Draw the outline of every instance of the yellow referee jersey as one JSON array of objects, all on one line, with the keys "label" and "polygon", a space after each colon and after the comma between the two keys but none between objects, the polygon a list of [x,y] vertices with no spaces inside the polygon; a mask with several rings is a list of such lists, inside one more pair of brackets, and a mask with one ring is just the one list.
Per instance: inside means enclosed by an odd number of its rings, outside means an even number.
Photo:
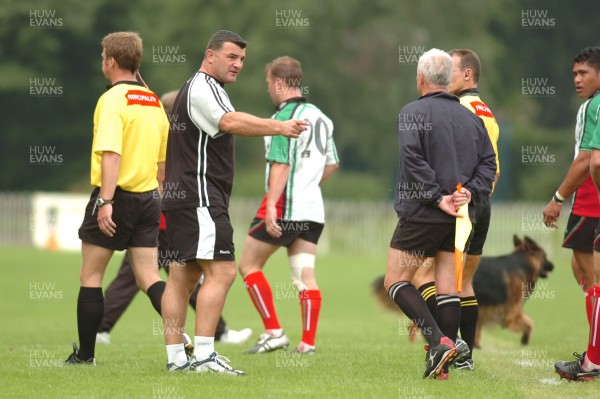
[{"label": "yellow referee jersey", "polygon": [[157,175],[158,168],[157,163],[165,161],[169,122],[158,97],[151,91],[144,86],[135,82],[118,82],[102,95],[98,101],[94,115],[94,132],[91,159],[91,185],[101,187],[101,159],[104,151],[110,151],[121,155],[119,175],[117,184],[121,189],[131,192],[147,192],[158,188]]},{"label": "yellow referee jersey", "polygon": [[470,110],[482,119],[487,130],[491,142],[496,155],[496,165],[497,169],[496,174],[500,174],[500,167],[498,151],[499,127],[489,107],[484,103],[482,101],[479,96],[479,91],[476,89],[471,89],[456,94],[458,95],[461,104]]}]

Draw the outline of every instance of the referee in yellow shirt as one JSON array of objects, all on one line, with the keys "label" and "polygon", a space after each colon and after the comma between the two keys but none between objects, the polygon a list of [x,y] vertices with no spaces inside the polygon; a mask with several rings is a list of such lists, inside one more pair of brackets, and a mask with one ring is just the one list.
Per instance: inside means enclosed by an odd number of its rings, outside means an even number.
[{"label": "referee in yellow shirt", "polygon": [[96,364],[94,355],[96,332],[103,316],[103,305],[102,282],[104,273],[114,251],[128,249],[136,279],[140,288],[147,293],[155,309],[160,313],[160,306],[165,284],[159,277],[157,265],[157,252],[160,211],[158,188],[163,176],[169,123],[159,98],[135,78],[142,56],[142,40],[136,32],[117,32],[107,35],[102,41],[102,72],[111,85],[98,101],[94,115],[94,127],[91,160],[91,184],[95,187],[86,208],[83,222],[79,230],[79,236],[82,241],[82,267],[80,273],[80,288],[77,307],[77,318],[80,349],[74,343],[74,351],[65,362],[69,364]]}]

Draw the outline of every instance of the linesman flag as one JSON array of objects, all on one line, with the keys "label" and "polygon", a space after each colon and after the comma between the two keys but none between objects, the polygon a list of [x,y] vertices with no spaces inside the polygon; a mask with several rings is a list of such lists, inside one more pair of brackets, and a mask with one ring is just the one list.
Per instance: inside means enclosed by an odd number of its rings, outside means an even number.
[{"label": "linesman flag", "polygon": [[[469,217],[468,207],[468,203],[464,203],[459,209],[457,213],[463,217],[456,217],[455,234],[455,258],[454,262],[455,264],[456,284],[458,293],[462,292],[462,282],[464,263],[464,252],[466,244],[472,229],[472,224]],[[459,182],[457,186],[457,191],[461,191],[462,186]]]}]

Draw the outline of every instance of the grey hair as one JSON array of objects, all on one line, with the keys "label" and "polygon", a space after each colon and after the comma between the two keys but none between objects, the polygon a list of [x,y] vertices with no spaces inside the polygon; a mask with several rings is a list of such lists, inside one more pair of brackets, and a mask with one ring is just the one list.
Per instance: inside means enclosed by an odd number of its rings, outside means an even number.
[{"label": "grey hair", "polygon": [[453,73],[453,61],[450,55],[444,51],[436,48],[433,48],[422,54],[418,62],[417,69],[417,73],[421,73],[429,84],[433,86],[448,87],[451,81]]}]

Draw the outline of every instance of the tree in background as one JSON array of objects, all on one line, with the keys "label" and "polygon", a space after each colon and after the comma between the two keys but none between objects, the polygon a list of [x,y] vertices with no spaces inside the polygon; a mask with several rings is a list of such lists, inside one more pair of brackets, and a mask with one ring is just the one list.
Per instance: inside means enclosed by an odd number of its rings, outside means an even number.
[{"label": "tree in background", "polygon": [[[324,189],[329,197],[389,199],[393,196],[397,154],[394,124],[400,107],[417,97],[413,76],[418,56],[431,47],[446,49],[461,47],[474,48],[481,57],[485,71],[481,86],[501,125],[500,156],[504,171],[494,199],[544,199],[555,189],[551,171],[565,170],[571,158],[573,116],[579,104],[572,90],[571,61],[578,48],[598,44],[594,29],[580,20],[595,3],[591,0],[570,3],[536,0],[488,0],[484,5],[475,0],[446,2],[398,0],[327,2],[306,1],[284,2],[273,0],[258,2],[225,0],[203,3],[187,0],[122,2],[115,0],[80,2],[72,0],[57,1],[50,5],[40,0],[27,4],[11,0],[0,9],[0,101],[3,117],[0,122],[3,139],[0,154],[5,164],[0,179],[1,190],[88,190],[89,154],[82,150],[91,146],[93,102],[105,87],[97,72],[100,65],[100,40],[106,33],[118,30],[136,30],[144,40],[143,77],[157,94],[181,87],[187,77],[199,67],[205,43],[199,40],[217,29],[233,29],[249,40],[244,83],[229,90],[239,110],[267,116],[273,112],[265,89],[264,64],[275,57],[286,54],[301,59],[305,73],[303,92],[335,121],[342,172]],[[260,195],[256,181],[262,180],[264,157],[261,143],[237,138],[237,168],[236,195]]]}]

